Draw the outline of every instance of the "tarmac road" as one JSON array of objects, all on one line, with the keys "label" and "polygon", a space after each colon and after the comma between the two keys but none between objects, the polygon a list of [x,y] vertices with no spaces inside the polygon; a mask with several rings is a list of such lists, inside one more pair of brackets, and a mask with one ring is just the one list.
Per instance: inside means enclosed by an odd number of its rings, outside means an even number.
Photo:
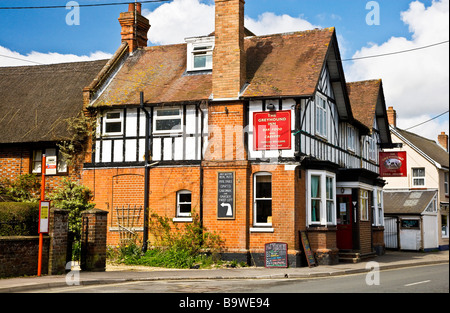
[{"label": "tarmac road", "polygon": [[51,289],[44,291],[51,293],[169,293],[246,293],[266,294],[281,293],[449,293],[449,264],[441,264],[379,271],[378,280],[375,272],[371,273],[357,274],[324,278],[308,279],[282,279],[204,280],[162,281],[136,282],[130,282],[98,286],[82,286],[67,288]]}]

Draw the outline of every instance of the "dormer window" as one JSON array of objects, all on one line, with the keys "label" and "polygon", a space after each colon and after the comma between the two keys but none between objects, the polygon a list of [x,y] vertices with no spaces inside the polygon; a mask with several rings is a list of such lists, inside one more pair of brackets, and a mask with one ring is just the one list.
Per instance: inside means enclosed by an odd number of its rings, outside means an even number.
[{"label": "dormer window", "polygon": [[202,37],[198,38],[190,38],[186,39],[187,44],[187,72],[198,71],[207,71],[212,70],[213,57],[214,41],[214,37]]}]

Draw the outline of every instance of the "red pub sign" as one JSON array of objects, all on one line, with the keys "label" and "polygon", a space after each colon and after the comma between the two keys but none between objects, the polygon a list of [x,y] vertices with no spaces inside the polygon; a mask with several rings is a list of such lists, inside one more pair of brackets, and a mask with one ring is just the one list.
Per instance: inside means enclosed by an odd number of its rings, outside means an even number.
[{"label": "red pub sign", "polygon": [[254,131],[254,150],[257,151],[280,150],[291,150],[291,111],[270,111],[268,112],[255,112],[253,117]]},{"label": "red pub sign", "polygon": [[407,156],[406,152],[380,152],[380,177],[407,177]]}]

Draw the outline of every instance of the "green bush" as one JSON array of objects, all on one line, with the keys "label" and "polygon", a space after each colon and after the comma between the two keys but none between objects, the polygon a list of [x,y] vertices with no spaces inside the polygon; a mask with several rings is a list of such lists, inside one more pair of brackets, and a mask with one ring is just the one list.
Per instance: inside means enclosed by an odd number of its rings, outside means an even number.
[{"label": "green bush", "polygon": [[38,203],[30,203],[8,202],[0,202],[0,236],[36,236],[38,233],[38,227],[39,207]]},{"label": "green bush", "polygon": [[118,246],[116,250],[109,250],[109,257],[119,263],[130,265],[140,265],[157,267],[178,268],[191,268],[196,267],[201,268],[210,267],[214,264],[220,263],[218,256],[221,249],[222,241],[217,233],[209,233],[206,228],[202,227],[198,214],[193,214],[193,222],[186,224],[180,227],[167,217],[162,217],[154,213],[151,217],[149,224],[149,229],[154,242],[149,243],[153,247],[144,254],[135,242],[131,241],[126,244]]},{"label": "green bush", "polygon": [[49,196],[49,199],[52,200],[52,206],[60,209],[69,210],[69,231],[73,233],[76,241],[79,241],[81,237],[81,212],[87,210],[93,209],[96,204],[91,203],[92,193],[88,188],[76,182],[74,182],[68,179],[64,179],[61,186],[53,191]]},{"label": "green bush", "polygon": [[0,201],[5,202],[28,202],[37,203],[40,198],[40,191],[41,183],[39,177],[35,174],[24,174],[18,176],[15,180],[5,179],[0,180]]}]

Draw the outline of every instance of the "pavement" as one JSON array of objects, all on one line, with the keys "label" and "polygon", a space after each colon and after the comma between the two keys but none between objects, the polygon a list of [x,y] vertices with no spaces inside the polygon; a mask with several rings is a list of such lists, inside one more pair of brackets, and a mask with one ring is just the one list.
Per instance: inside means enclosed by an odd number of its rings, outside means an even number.
[{"label": "pavement", "polygon": [[364,273],[374,269],[369,262],[377,261],[380,271],[391,269],[449,263],[449,251],[443,251],[423,253],[418,252],[387,251],[385,255],[363,261],[355,264],[343,263],[335,265],[325,266],[279,269],[273,269],[258,267],[212,269],[200,270],[191,269],[187,270],[180,270],[131,266],[108,265],[105,272],[81,272],[75,268],[66,275],[53,275],[37,277],[25,277],[0,279],[0,293],[9,293],[37,291],[54,288],[68,287],[75,284],[84,285],[97,285],[165,280],[204,280],[213,279],[217,280],[224,279],[302,279],[326,277]]}]

